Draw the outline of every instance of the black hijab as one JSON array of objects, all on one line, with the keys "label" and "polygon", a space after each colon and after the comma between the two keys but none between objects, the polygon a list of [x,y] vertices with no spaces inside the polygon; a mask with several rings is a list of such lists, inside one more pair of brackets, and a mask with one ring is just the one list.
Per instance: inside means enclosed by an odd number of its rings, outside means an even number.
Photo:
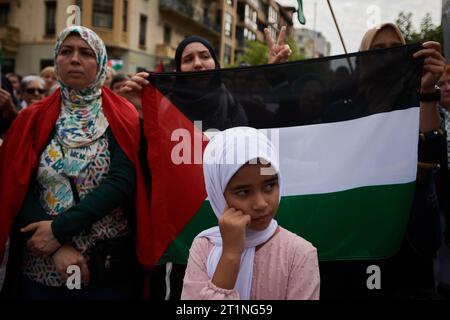
[{"label": "black hijab", "polygon": [[[223,130],[229,127],[247,125],[247,119],[243,109],[238,102],[230,93],[221,82],[219,71],[214,72],[202,75],[203,78],[209,79],[209,81],[204,81],[204,85],[199,84],[199,81],[194,80],[197,75],[182,75],[177,78],[172,93],[167,96],[191,121],[202,120],[203,130],[213,128]],[[178,46],[175,55],[176,71],[181,73],[181,60],[184,49],[191,43],[198,42],[204,45],[209,51],[215,63],[215,70],[220,70],[220,65],[216,53],[210,42],[203,38],[196,36],[190,36],[182,41]]]},{"label": "black hijab", "polygon": [[177,72],[181,72],[181,62],[182,54],[185,48],[190,44],[196,42],[198,42],[202,44],[207,48],[211,55],[215,63],[215,69],[220,69],[220,64],[217,58],[216,52],[215,52],[214,48],[209,41],[201,37],[197,36],[192,36],[185,38],[178,46],[176,50],[175,57],[176,70]]}]

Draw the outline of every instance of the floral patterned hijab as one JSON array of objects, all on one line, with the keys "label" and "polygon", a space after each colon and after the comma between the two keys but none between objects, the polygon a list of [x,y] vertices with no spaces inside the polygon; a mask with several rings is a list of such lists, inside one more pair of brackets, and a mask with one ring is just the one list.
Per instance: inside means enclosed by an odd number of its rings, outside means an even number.
[{"label": "floral patterned hijab", "polygon": [[[62,104],[61,113],[56,125],[56,136],[60,143],[68,148],[75,148],[88,145],[103,135],[108,127],[108,123],[102,109],[101,96],[101,88],[106,77],[106,70],[108,57],[104,43],[95,32],[85,27],[79,26],[73,26],[65,29],[58,35],[54,53],[56,75],[61,87],[61,94]],[[62,45],[68,36],[74,34],[79,36],[86,42],[96,55],[98,69],[95,80],[87,87],[82,89],[75,89],[70,87],[62,81],[56,60]]]}]

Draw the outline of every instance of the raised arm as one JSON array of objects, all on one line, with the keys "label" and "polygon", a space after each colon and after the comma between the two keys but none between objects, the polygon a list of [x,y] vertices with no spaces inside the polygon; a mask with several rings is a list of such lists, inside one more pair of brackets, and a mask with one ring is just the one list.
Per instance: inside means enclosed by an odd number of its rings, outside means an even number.
[{"label": "raised arm", "polygon": [[268,46],[269,53],[268,54],[268,63],[271,64],[283,62],[287,62],[292,52],[289,45],[285,44],[285,38],[286,28],[287,27],[283,26],[280,31],[276,44],[271,36],[268,28],[264,28],[265,39]]},{"label": "raised arm", "polygon": [[149,83],[146,78],[150,75],[146,72],[140,72],[133,76],[130,80],[126,81],[124,85],[121,89],[119,93],[126,99],[133,104],[139,113],[139,114],[142,119],[142,112],[141,93],[143,86]]},{"label": "raised arm", "polygon": [[[445,70],[446,61],[441,52],[441,46],[438,42],[428,41],[423,44],[424,49],[419,51],[414,54],[414,58],[424,58],[423,74],[421,80],[421,94],[433,94],[436,90],[436,85]],[[437,107],[439,101],[420,101],[420,132],[424,133],[439,129],[440,127],[440,116]]]}]

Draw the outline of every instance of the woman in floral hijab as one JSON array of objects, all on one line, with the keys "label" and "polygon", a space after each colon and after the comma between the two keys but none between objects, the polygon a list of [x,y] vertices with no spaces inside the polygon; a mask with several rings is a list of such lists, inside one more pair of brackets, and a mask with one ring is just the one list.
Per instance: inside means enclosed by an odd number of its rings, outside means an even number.
[{"label": "woman in floral hijab", "polygon": [[[131,298],[134,294],[137,261],[135,252],[134,223],[144,231],[149,223],[147,193],[138,159],[139,133],[139,116],[130,104],[102,86],[106,75],[107,52],[103,42],[93,31],[81,26],[74,26],[66,29],[59,34],[55,48],[55,67],[60,89],[49,97],[29,108],[15,120],[5,139],[5,144],[0,151],[0,174],[13,184],[14,193],[8,191],[4,182],[0,184],[0,201],[6,204],[6,211],[0,214],[0,235],[0,248],[11,230],[11,238],[20,244],[20,275],[24,297],[32,299],[54,298],[111,299]],[[149,245],[140,229],[138,233],[138,255],[141,263],[146,264],[146,254]],[[7,161],[21,164],[20,176],[8,175]],[[67,271],[70,266],[78,266],[81,279],[74,278]],[[78,287],[82,290],[70,290],[66,287]],[[15,216],[15,224],[10,231],[11,222]],[[140,212],[136,217],[133,211]],[[15,161],[10,160],[16,154]]]}]

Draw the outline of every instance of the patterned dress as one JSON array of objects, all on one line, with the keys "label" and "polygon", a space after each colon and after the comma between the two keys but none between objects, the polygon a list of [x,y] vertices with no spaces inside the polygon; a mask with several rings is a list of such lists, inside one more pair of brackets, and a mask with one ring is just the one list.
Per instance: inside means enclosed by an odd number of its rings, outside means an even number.
[{"label": "patterned dress", "polygon": [[[108,140],[105,133],[101,138],[89,146],[73,149],[66,149],[58,144],[57,139],[53,139],[42,154],[37,176],[37,187],[41,204],[47,213],[55,218],[69,209],[76,204],[70,183],[69,177],[73,180],[81,200],[88,194],[94,190],[108,174],[110,162],[110,156]],[[128,223],[121,208],[117,208],[110,214],[93,224],[91,228],[82,232],[72,238],[71,245],[78,250],[87,258],[91,247],[96,240],[120,236],[129,233]],[[62,286],[63,282],[54,265],[51,257],[45,259],[33,256],[29,251],[25,249],[23,268],[24,275],[35,281],[48,286]],[[87,162],[80,161],[80,158],[88,160]]]}]

